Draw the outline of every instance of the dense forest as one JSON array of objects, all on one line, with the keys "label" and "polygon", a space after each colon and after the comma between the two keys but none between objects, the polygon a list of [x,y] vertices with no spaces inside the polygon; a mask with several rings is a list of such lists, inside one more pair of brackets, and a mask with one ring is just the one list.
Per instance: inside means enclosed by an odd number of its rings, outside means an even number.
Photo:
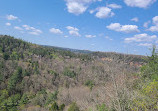
[{"label": "dense forest", "polygon": [[0,111],[157,111],[158,109],[158,55],[156,47],[153,47],[153,50],[151,56],[145,56],[122,54],[111,52],[95,52],[87,51],[67,50],[63,48],[59,48],[46,46],[42,46],[34,44],[12,37],[5,35],[0,35]]}]

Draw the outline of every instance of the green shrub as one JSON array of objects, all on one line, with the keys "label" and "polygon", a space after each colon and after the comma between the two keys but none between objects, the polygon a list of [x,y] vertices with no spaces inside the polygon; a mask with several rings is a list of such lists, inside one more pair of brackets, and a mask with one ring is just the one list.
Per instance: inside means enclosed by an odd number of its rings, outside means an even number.
[{"label": "green shrub", "polygon": [[21,97],[20,94],[15,94],[17,95],[13,95],[8,98],[4,99],[0,104],[1,107],[0,108],[1,111],[17,111],[18,109],[17,108],[19,101]]},{"label": "green shrub", "polygon": [[147,64],[142,67],[141,70],[141,77],[142,75],[143,79],[147,79],[158,80],[158,53],[156,49],[156,47],[153,47],[152,55],[150,56],[148,56],[147,60],[146,58]]},{"label": "green shrub", "polygon": [[50,73],[50,74],[55,76],[56,78],[58,75],[58,73],[53,70],[51,70],[47,72]]},{"label": "green shrub", "polygon": [[141,69],[139,82],[135,85],[137,85],[137,87],[135,87],[137,91],[137,93],[133,99],[131,106],[131,109],[134,110],[138,110],[140,109],[144,111],[157,111],[158,109],[158,54],[156,50],[156,47],[153,47],[152,55],[146,59],[147,63],[147,64],[142,67]]},{"label": "green shrub", "polygon": [[2,75],[0,71],[0,84],[2,82],[4,77],[3,74]]},{"label": "green shrub", "polygon": [[63,104],[59,106],[59,111],[63,111],[65,107],[65,104]]},{"label": "green shrub", "polygon": [[3,56],[4,59],[7,60],[8,60],[10,56],[8,55],[10,54],[4,53]]},{"label": "green shrub", "polygon": [[30,76],[30,72],[26,70],[24,70],[23,73],[23,77],[28,76]]},{"label": "green shrub", "polygon": [[23,95],[19,103],[19,104],[24,105],[22,104],[27,104],[29,101],[29,97],[28,99],[27,94],[23,94]]},{"label": "green shrub", "polygon": [[97,111],[109,111],[105,104],[101,104],[103,105],[97,105]]},{"label": "green shrub", "polygon": [[65,105],[63,104],[59,106],[57,103],[58,102],[54,102],[49,109],[51,111],[63,111],[65,107]]},{"label": "green shrub", "polygon": [[75,102],[73,102],[68,109],[68,111],[80,111],[79,108]]},{"label": "green shrub", "polygon": [[51,106],[52,107],[48,110],[53,111],[58,111],[59,109],[58,105],[55,101]]},{"label": "green shrub", "polygon": [[55,101],[56,100],[57,100],[58,91],[56,91],[53,93],[48,94],[47,100],[46,101],[46,105],[48,105]]},{"label": "green shrub", "polygon": [[86,87],[87,85],[92,91],[92,87],[93,88],[95,84],[94,81],[90,80],[87,80],[85,83]]},{"label": "green shrub", "polygon": [[5,89],[3,90],[1,90],[0,93],[0,104],[2,102],[9,97],[9,92]]},{"label": "green shrub", "polygon": [[14,92],[14,90],[16,86],[16,84],[22,80],[22,68],[20,67],[18,67],[16,71],[14,73],[10,78],[8,82],[8,90],[12,92]]},{"label": "green shrub", "polygon": [[72,78],[76,77],[76,73],[75,72],[70,70],[69,68],[65,68],[63,73],[64,75],[69,77]]}]

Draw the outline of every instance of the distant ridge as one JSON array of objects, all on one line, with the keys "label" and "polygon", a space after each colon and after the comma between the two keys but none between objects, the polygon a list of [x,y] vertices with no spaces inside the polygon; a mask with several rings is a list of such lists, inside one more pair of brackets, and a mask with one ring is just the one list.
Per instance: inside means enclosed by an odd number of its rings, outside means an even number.
[{"label": "distant ridge", "polygon": [[43,47],[54,48],[58,50],[63,50],[70,51],[75,53],[79,53],[88,54],[93,53],[95,51],[83,50],[76,49],[66,48],[54,46],[42,45]]},{"label": "distant ridge", "polygon": [[118,55],[116,54],[121,55],[128,55],[133,56],[146,57],[143,55],[129,54],[125,53],[115,52],[111,52],[97,51],[83,50],[77,49],[67,48],[55,46],[43,45],[41,45],[41,46],[49,48],[53,48],[59,50],[63,50],[70,51],[74,53],[88,54],[95,54],[99,53],[104,54],[109,54],[107,53],[111,54],[115,54]]}]

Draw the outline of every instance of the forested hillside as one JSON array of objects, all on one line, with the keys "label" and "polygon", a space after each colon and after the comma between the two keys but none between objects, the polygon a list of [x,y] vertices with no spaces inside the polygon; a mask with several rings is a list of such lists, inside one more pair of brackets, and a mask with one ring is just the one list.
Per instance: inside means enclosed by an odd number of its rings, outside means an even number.
[{"label": "forested hillside", "polygon": [[61,48],[42,46],[30,43],[5,35],[1,35],[0,38],[0,111],[132,111],[154,111],[158,110],[158,56],[155,47],[153,50],[152,55],[153,56],[149,57],[134,55],[121,54],[109,52],[90,52],[86,53],[81,51],[65,50]]}]

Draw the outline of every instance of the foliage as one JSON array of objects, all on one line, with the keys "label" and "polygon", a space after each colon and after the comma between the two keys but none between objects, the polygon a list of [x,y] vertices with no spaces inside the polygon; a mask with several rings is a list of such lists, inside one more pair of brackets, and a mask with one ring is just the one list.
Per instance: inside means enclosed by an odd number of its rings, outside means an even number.
[{"label": "foliage", "polygon": [[55,77],[59,74],[53,70],[51,70],[47,72],[55,76]]},{"label": "foliage", "polygon": [[8,60],[10,56],[8,55],[10,54],[4,53],[3,56],[4,59],[7,60]]},{"label": "foliage", "polygon": [[54,102],[49,109],[51,111],[63,111],[65,107],[65,105],[63,104],[59,106],[57,102]]},{"label": "foliage", "polygon": [[97,105],[97,111],[109,111],[105,104],[101,104],[103,105]]},{"label": "foliage", "polygon": [[[114,65],[109,62],[106,64],[107,61],[101,58],[109,57],[112,60],[118,57],[118,61],[114,63],[119,63],[124,59],[124,55],[120,54],[110,53],[103,53],[99,52],[93,53],[84,53],[84,54],[79,51],[75,51],[77,53],[73,53],[74,51],[57,48],[56,47],[42,46],[34,44],[29,43],[6,35],[0,35],[0,111],[15,111],[20,110],[26,106],[32,105],[32,107],[39,104],[39,108],[44,107],[48,108],[51,107],[50,110],[62,111],[66,105],[62,104],[60,105],[55,101],[62,102],[63,98],[62,96],[58,101],[58,91],[53,93],[49,93],[49,91],[56,90],[60,89],[66,81],[67,86],[84,85],[88,86],[92,90],[95,84],[92,77],[96,77],[95,80],[97,84],[103,83],[109,72],[105,71],[105,70],[109,64]],[[157,82],[158,58],[155,49],[152,56],[148,57],[147,64],[142,67],[140,77],[142,82],[138,82],[140,87],[135,89],[135,91],[140,96],[134,96],[138,98],[131,98],[133,104],[131,104],[131,109],[137,108],[144,110],[156,110],[157,93]],[[137,56],[125,55],[126,57],[125,61],[128,63],[128,61],[137,62],[142,62],[141,57]],[[79,108],[76,103],[72,103],[67,111],[79,111]],[[118,101],[126,107],[125,102],[130,102],[124,99],[126,98],[120,92],[118,97],[123,98]],[[97,106],[97,111],[106,111],[107,109],[106,105],[102,104]],[[124,64],[118,64],[119,68],[124,67]],[[95,66],[99,66],[92,70],[91,72],[91,67]],[[90,80],[85,81],[88,76]],[[65,103],[69,103],[68,99]],[[74,78],[76,79],[69,79]]]},{"label": "foliage", "polygon": [[9,94],[7,90],[5,89],[3,90],[1,90],[0,93],[0,103],[4,101],[3,100],[9,97]]},{"label": "foliage", "polygon": [[53,93],[48,94],[48,97],[46,101],[46,105],[49,105],[50,104],[56,100],[57,100],[58,91],[56,91]]},{"label": "foliage", "polygon": [[87,80],[85,83],[86,87],[87,85],[92,91],[92,87],[93,88],[95,84],[94,81],[90,80]]},{"label": "foliage", "polygon": [[70,70],[69,68],[65,68],[63,73],[64,75],[69,77],[72,78],[76,77],[76,73],[75,72]]},{"label": "foliage", "polygon": [[79,108],[75,102],[73,102],[68,109],[68,111],[80,111]]},{"label": "foliage", "polygon": [[153,48],[152,54],[150,57],[149,55],[146,61],[147,61],[147,64],[142,67],[141,70],[141,75],[143,78],[144,79],[158,80],[158,55],[155,45]]},{"label": "foliage", "polygon": [[151,57],[148,57],[147,62],[148,63],[141,68],[140,78],[141,76],[141,81],[139,80],[138,86],[140,87],[137,87],[137,93],[135,94],[135,98],[133,100],[133,104],[131,105],[131,109],[134,110],[140,110],[140,109],[144,111],[148,111],[148,110],[152,111],[156,110],[154,111],[158,110],[158,55],[156,49],[156,47],[153,47],[153,49]]},{"label": "foliage", "polygon": [[20,67],[18,67],[16,71],[14,73],[10,78],[8,82],[8,89],[11,93],[12,92],[15,90],[16,84],[22,80],[22,68]]},{"label": "foliage", "polygon": [[0,104],[1,108],[0,106],[0,110],[5,111],[9,111],[7,110],[12,111],[17,111],[18,101],[19,103],[20,98],[20,94],[15,94],[17,95],[13,95],[8,98],[5,98]]},{"label": "foliage", "polygon": [[23,70],[22,76],[25,77],[26,76],[30,76],[30,72],[26,70]]},{"label": "foliage", "polygon": [[0,84],[3,80],[3,75],[0,71]]},{"label": "foliage", "polygon": [[29,102],[29,98],[28,98],[27,94],[23,94],[23,95],[19,103],[20,104],[27,104]]},{"label": "foliage", "polygon": [[65,107],[65,104],[61,104],[59,107],[59,111],[63,111]]},{"label": "foliage", "polygon": [[57,103],[55,102],[54,102],[51,107],[50,110],[51,111],[58,111],[59,108]]}]

